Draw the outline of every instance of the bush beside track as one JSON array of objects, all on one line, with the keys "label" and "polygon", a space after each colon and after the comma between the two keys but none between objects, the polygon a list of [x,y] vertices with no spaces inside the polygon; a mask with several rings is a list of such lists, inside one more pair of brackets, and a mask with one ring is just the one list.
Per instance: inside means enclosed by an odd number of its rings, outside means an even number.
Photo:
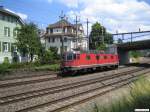
[{"label": "bush beside track", "polygon": [[[94,106],[92,106],[92,111],[90,110],[90,112],[130,112],[134,112],[134,109],[149,109],[150,103],[150,81],[146,79],[142,78],[140,79],[133,84],[132,84],[130,89],[130,93],[129,95],[125,95],[123,96],[119,99],[114,101],[114,102],[112,101],[111,103],[103,105],[103,104],[101,105],[97,105],[99,104],[95,103]],[[85,112],[89,112],[89,111],[87,111]]]},{"label": "bush beside track", "polygon": [[11,72],[16,71],[20,71],[18,70],[22,71],[20,70],[25,71],[48,71],[46,70],[53,71],[58,71],[59,69],[59,63],[51,64],[46,64],[32,63],[15,63],[11,64],[7,63],[7,65],[5,62],[4,64],[0,64],[0,76],[2,76],[6,74],[11,74]]}]

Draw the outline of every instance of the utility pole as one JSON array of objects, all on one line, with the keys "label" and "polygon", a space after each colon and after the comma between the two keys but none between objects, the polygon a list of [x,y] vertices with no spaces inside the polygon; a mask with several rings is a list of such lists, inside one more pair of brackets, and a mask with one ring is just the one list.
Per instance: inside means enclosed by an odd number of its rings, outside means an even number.
[{"label": "utility pole", "polygon": [[88,51],[89,49],[89,45],[90,41],[88,32],[89,28],[89,22],[87,17],[87,23],[86,21],[87,25],[87,33],[88,45]]},{"label": "utility pole", "polygon": [[131,31],[131,44],[132,42],[133,34],[132,36],[133,33]]},{"label": "utility pole", "polygon": [[102,44],[104,44],[104,35],[103,32],[104,34],[104,29],[102,25]]},{"label": "utility pole", "polygon": [[78,16],[76,16],[75,25],[76,23],[76,40],[75,38],[76,42],[76,49],[77,47],[78,35],[78,25],[79,19],[78,21]]},{"label": "utility pole", "polygon": [[[63,28],[63,26],[64,28],[63,23],[60,23],[62,31],[60,39],[62,44],[61,47],[60,51],[61,49],[61,55],[63,58],[64,49],[64,45],[63,32],[64,34]],[[64,16],[63,11],[61,11],[61,15],[59,17],[61,22],[65,17],[65,14]]]}]

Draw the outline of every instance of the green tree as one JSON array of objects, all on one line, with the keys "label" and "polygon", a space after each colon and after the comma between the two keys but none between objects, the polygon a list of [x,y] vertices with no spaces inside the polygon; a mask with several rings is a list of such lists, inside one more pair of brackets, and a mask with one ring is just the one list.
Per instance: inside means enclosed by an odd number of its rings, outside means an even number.
[{"label": "green tree", "polygon": [[104,46],[104,44],[108,44],[112,44],[113,42],[113,38],[111,34],[107,32],[105,27],[100,24],[101,23],[96,22],[96,23],[92,25],[92,29],[90,35],[90,49],[99,49],[100,46],[100,48],[102,47],[99,45],[103,44],[102,46]]},{"label": "green tree", "polygon": [[96,49],[99,50],[106,50],[106,44],[103,43],[99,45]]},{"label": "green tree", "polygon": [[33,23],[28,23],[24,24],[21,28],[17,28],[17,36],[16,40],[17,40],[16,44],[17,48],[21,54],[25,56],[25,55],[29,55],[30,56],[30,60],[32,63],[34,55],[36,55],[40,56],[40,52],[42,48],[41,41],[40,43],[40,38],[38,36],[38,30],[37,26]]}]

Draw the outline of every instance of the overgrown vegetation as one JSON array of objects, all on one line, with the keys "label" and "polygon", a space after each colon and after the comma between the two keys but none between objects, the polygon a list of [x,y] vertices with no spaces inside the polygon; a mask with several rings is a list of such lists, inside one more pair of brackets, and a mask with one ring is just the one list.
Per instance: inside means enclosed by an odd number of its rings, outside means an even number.
[{"label": "overgrown vegetation", "polygon": [[[139,109],[148,109],[150,106],[150,81],[147,79],[140,79],[140,80],[136,82],[132,85],[131,86],[130,94],[127,96],[128,95],[124,95],[121,99],[113,101],[109,104],[105,105],[101,105],[95,104],[90,112],[134,112],[134,109],[138,108]],[[87,112],[89,112],[88,110]]]},{"label": "overgrown vegetation", "polygon": [[32,70],[37,70],[35,71],[40,70],[48,70],[55,71],[59,70],[59,63],[54,63],[56,64],[52,63],[54,64],[41,64],[37,62],[31,63],[27,62],[25,63],[14,63],[10,64],[10,63],[5,64],[7,63],[0,64],[0,74],[3,74],[8,73],[14,70],[18,69],[19,71],[19,69]]},{"label": "overgrown vegetation", "polygon": [[129,53],[130,57],[135,58],[137,58],[141,56],[141,55],[140,51],[130,51]]}]

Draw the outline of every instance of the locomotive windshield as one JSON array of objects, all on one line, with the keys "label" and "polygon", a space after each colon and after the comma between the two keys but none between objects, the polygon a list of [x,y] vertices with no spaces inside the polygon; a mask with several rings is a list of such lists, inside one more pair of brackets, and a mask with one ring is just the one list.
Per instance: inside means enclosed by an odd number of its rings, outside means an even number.
[{"label": "locomotive windshield", "polygon": [[67,53],[63,55],[63,59],[64,61],[68,61],[73,60],[74,56],[73,53]]},{"label": "locomotive windshield", "polygon": [[68,53],[67,56],[67,60],[70,61],[68,60],[73,60],[73,54],[72,53]]},{"label": "locomotive windshield", "polygon": [[80,54],[72,53],[74,52],[68,52],[70,53],[66,53],[63,55],[63,59],[64,61],[68,61],[79,60],[80,58]]}]

